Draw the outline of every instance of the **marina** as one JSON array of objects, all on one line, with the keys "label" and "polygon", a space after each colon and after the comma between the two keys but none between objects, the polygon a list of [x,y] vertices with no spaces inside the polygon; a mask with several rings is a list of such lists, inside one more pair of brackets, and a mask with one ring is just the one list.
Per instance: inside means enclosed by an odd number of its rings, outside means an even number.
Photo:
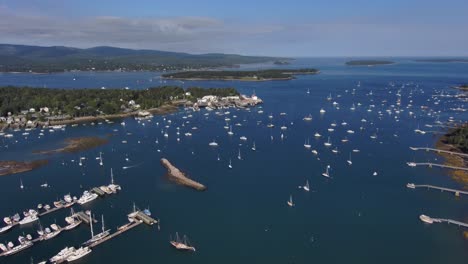
[{"label": "marina", "polygon": [[[384,264],[402,262],[437,264],[441,253],[449,263],[461,263],[468,257],[463,236],[464,228],[444,228],[440,225],[429,228],[417,219],[421,211],[466,223],[466,198],[453,199],[453,194],[465,195],[464,184],[451,177],[448,170],[429,170],[423,167],[409,168],[405,162],[417,160],[437,164],[445,162],[432,151],[412,151],[408,146],[432,146],[436,138],[430,133],[414,133],[415,128],[441,123],[451,126],[467,119],[466,112],[446,110],[462,106],[464,102],[454,97],[432,97],[441,93],[455,95],[457,91],[445,88],[464,79],[463,64],[454,65],[446,73],[434,64],[422,64],[420,69],[408,71],[415,63],[402,60],[390,66],[349,68],[339,66],[342,62],[337,59],[312,60],[299,58],[292,67],[317,64],[323,70],[317,76],[299,76],[289,82],[185,81],[184,86],[218,87],[233,86],[242,94],[257,94],[263,105],[219,109],[182,107],[173,112],[146,118],[124,118],[109,122],[102,120],[54,129],[33,128],[23,135],[25,129],[4,131],[12,137],[0,137],[0,157],[5,160],[50,159],[48,164],[32,171],[0,177],[0,189],[8,202],[0,205],[2,216],[25,218],[22,209],[31,208],[37,212],[38,220],[25,225],[5,226],[1,241],[12,255],[0,257],[0,264],[40,263],[64,252],[56,258],[91,264],[105,263],[166,262],[178,264],[192,262],[237,264],[256,260],[269,263],[348,262],[373,263],[377,259]],[[3,74],[0,79],[28,86],[40,85],[68,89],[106,86],[142,89],[159,84],[158,73],[150,72],[107,73],[68,72],[57,74]],[[109,143],[75,153],[34,154],[35,150],[59,148],[66,138],[106,136]],[[166,176],[170,170],[162,162],[164,158],[181,173],[209,188],[202,192],[175,183]],[[395,241],[391,255],[385,258],[388,248],[375,246],[377,233],[388,241]],[[125,214],[134,202],[157,213],[162,222],[138,209],[129,215]],[[194,247],[197,251],[177,249],[171,241]],[[248,248],[249,255],[232,254],[232,248]],[[18,236],[24,236],[24,246],[13,251],[6,245],[12,240],[12,247],[22,246]],[[82,244],[102,232],[102,215],[105,221],[103,234],[87,245]],[[41,224],[48,239],[36,240]],[[420,192],[421,187],[448,193],[439,197],[437,192]],[[416,192],[405,187],[407,182],[428,183],[415,185]],[[93,236],[88,228],[90,213],[93,217]],[[182,85],[178,81],[168,79],[166,85]],[[110,198],[118,189],[116,182],[125,190]],[[32,235],[33,246],[27,242],[27,233]],[[71,194],[71,205],[63,194]],[[73,215],[76,221],[63,220]],[[184,234],[191,240],[185,243]],[[372,248],[363,254],[363,248]]]}]

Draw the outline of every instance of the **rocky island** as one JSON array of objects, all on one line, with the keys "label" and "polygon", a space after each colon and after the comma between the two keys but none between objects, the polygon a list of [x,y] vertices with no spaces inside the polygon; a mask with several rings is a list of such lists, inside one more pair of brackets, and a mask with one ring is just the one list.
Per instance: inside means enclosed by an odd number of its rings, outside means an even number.
[{"label": "rocky island", "polygon": [[169,179],[174,181],[178,183],[195,189],[199,191],[203,191],[207,189],[204,185],[197,182],[185,176],[185,174],[183,173],[177,168],[170,163],[167,159],[163,158],[161,159],[161,163],[168,171],[168,173]]},{"label": "rocky island", "polygon": [[0,161],[0,176],[12,174],[20,173],[33,170],[34,169],[42,166],[48,163],[48,161],[46,160],[37,160],[35,161],[28,162],[20,161]]},{"label": "rocky island", "polygon": [[171,73],[163,74],[162,77],[167,79],[184,80],[190,80],[194,81],[203,80],[227,80],[250,81],[262,81],[285,80],[289,80],[294,79],[294,75],[315,74],[320,72],[316,69],[309,68],[311,69],[272,69],[252,71],[186,71]]},{"label": "rocky island", "polygon": [[386,65],[393,64],[396,62],[384,60],[352,60],[345,63],[345,64],[349,66],[369,66]]}]

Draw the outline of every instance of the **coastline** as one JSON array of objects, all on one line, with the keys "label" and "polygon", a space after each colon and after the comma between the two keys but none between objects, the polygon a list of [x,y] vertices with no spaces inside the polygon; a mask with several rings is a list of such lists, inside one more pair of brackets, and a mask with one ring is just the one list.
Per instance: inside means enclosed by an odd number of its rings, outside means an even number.
[{"label": "coastline", "polygon": [[[108,115],[90,116],[78,117],[71,119],[67,120],[55,121],[38,122],[38,125],[42,126],[49,125],[62,125],[75,124],[92,122],[102,120],[120,119],[134,116],[138,116],[139,111],[132,111],[134,112],[115,114]],[[163,105],[157,108],[146,109],[140,111],[146,111],[152,114],[161,115],[177,112],[179,108],[174,103],[170,104]]]},{"label": "coastline", "polygon": [[[456,155],[452,155],[445,153],[437,153],[445,159],[445,164],[447,165],[461,167],[466,167],[467,163],[465,159],[461,157]],[[468,172],[459,170],[455,170],[449,173],[451,178],[462,185],[464,189],[468,189]],[[436,149],[458,152],[462,153],[462,151],[456,147],[450,144],[445,143],[444,141],[446,137],[445,134],[440,137],[435,144]]]},{"label": "coastline", "polygon": [[257,82],[278,81],[286,81],[296,79],[294,76],[297,75],[315,75],[320,73],[320,71],[315,72],[283,72],[284,74],[293,75],[289,77],[279,78],[265,78],[261,79],[247,78],[194,78],[172,77],[167,77],[161,76],[161,79],[170,80],[191,81],[234,81],[253,82]]}]

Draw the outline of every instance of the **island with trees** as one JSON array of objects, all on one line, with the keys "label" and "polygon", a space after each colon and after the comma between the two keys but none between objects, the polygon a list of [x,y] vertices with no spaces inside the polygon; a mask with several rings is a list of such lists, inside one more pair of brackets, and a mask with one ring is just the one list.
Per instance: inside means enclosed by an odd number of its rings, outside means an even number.
[{"label": "island with trees", "polygon": [[463,91],[468,91],[468,84],[463,84],[461,85],[455,87],[455,88],[460,90]]},{"label": "island with trees", "polygon": [[371,66],[386,65],[393,64],[396,62],[385,60],[350,60],[352,61],[347,61],[345,64],[349,66]]},{"label": "island with trees", "polygon": [[315,74],[319,73],[318,69],[309,68],[305,69],[272,69],[249,71],[229,71],[225,70],[221,71],[216,70],[208,71],[186,71],[171,73],[163,74],[162,76],[163,78],[180,80],[227,80],[250,81],[261,81],[284,80],[290,80],[295,78],[294,75]]}]

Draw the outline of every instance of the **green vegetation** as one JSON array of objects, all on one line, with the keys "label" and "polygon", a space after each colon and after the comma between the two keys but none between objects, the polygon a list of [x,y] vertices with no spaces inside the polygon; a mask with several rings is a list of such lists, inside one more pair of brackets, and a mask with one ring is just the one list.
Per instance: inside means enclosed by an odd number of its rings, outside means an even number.
[{"label": "green vegetation", "polygon": [[383,65],[394,64],[394,62],[393,61],[379,60],[353,60],[345,63],[346,65],[351,66],[368,66]]},{"label": "green vegetation", "polygon": [[[89,116],[93,116],[105,114],[116,114],[129,112],[141,109],[148,109],[158,107],[173,100],[185,98],[185,92],[183,88],[175,86],[154,87],[143,90],[105,89],[59,89],[20,87],[7,86],[9,87],[0,87],[0,116],[7,116],[9,111],[13,115],[20,114],[23,110],[35,109],[35,113],[28,113],[27,116],[35,116],[39,119],[50,116],[68,115],[72,117]],[[225,89],[221,88],[217,89],[187,88],[191,95],[188,99],[209,94],[221,96],[238,94],[236,90],[232,88]],[[42,113],[38,113],[40,108],[48,107],[48,113],[43,109]]]},{"label": "green vegetation", "polygon": [[444,136],[443,141],[444,143],[453,145],[461,151],[465,153],[468,153],[468,123],[467,123],[462,126],[457,128],[450,131]]},{"label": "green vegetation", "polygon": [[161,77],[167,78],[187,80],[233,80],[254,81],[277,80],[285,80],[292,79],[293,75],[302,74],[315,74],[319,71],[315,69],[267,69],[269,70],[247,71],[187,71],[165,74]]},{"label": "green vegetation", "polygon": [[84,49],[57,46],[47,47],[0,44],[0,72],[29,72],[44,73],[76,70],[85,71],[155,71],[208,68],[219,67],[231,67],[240,64],[257,63],[277,60],[279,58],[268,57],[246,56],[227,54],[204,54],[196,55],[184,53],[170,52],[151,50],[137,50],[109,47],[99,47]]},{"label": "green vegetation", "polygon": [[457,87],[456,88],[463,91],[468,91],[468,84],[463,84]]}]

